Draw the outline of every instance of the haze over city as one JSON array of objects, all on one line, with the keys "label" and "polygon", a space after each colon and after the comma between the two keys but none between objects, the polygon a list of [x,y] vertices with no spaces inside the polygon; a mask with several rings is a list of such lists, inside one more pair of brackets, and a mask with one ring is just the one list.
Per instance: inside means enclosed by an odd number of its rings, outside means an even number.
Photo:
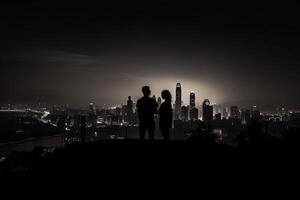
[{"label": "haze over city", "polygon": [[0,103],[27,103],[46,102],[54,104],[68,104],[76,106],[83,106],[92,101],[99,105],[124,103],[130,94],[134,100],[141,96],[141,86],[150,85],[154,96],[159,96],[162,89],[169,89],[174,97],[176,83],[181,82],[183,90],[182,100],[188,105],[189,91],[194,90],[196,94],[196,101],[200,103],[207,98],[216,103],[261,104],[283,104],[298,105],[300,98],[299,94],[300,84],[298,76],[299,72],[299,25],[297,21],[298,11],[291,6],[287,7],[280,5],[263,5],[258,6],[232,4],[204,5],[192,7],[178,4],[152,5],[121,3],[114,6],[105,2],[101,7],[87,3],[55,3],[32,1],[28,3],[1,3],[1,43],[0,52],[1,64],[0,86],[1,92]]}]

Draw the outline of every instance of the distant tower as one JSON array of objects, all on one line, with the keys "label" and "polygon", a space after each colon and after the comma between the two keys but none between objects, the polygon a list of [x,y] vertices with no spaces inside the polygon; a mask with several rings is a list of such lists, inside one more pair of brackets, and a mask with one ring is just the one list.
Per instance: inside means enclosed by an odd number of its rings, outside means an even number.
[{"label": "distant tower", "polygon": [[230,109],[230,117],[232,118],[236,118],[236,119],[240,118],[240,114],[238,106],[231,106]]},{"label": "distant tower", "polygon": [[223,117],[227,119],[229,116],[228,107],[224,107],[223,110]]},{"label": "distant tower", "polygon": [[211,105],[209,100],[207,99],[205,99],[202,106],[203,106],[202,111],[203,109],[203,120],[205,124],[210,125],[211,125],[211,124],[213,120],[213,106]]},{"label": "distant tower", "polygon": [[198,109],[196,107],[192,107],[194,108],[191,108],[190,113],[190,119],[193,121],[197,121],[198,119],[198,114],[199,116],[198,111]]},{"label": "distant tower", "polygon": [[182,96],[181,85],[182,84],[178,83],[176,85],[176,94],[175,109],[175,120],[179,120],[181,117],[181,108]]},{"label": "distant tower", "polygon": [[94,104],[95,103],[90,103],[89,106],[89,111],[90,115],[95,115],[96,114],[96,110]]},{"label": "distant tower", "polygon": [[133,102],[130,95],[129,97],[128,95],[127,106],[127,119],[128,117],[127,121],[130,123],[132,123],[133,119]]},{"label": "distant tower", "polygon": [[216,115],[215,113],[215,120],[217,121],[221,121],[222,120],[222,116],[221,113],[217,113]]},{"label": "distant tower", "polygon": [[122,116],[122,120],[127,122],[128,118],[128,110],[127,105],[122,105],[121,110]]},{"label": "distant tower", "polygon": [[251,112],[248,108],[247,110],[243,110],[241,114],[242,122],[244,124],[249,124],[251,120]]},{"label": "distant tower", "polygon": [[196,92],[192,91],[190,93],[190,108],[191,110],[194,106],[195,108],[195,93]]},{"label": "distant tower", "polygon": [[188,121],[188,107],[186,106],[182,106],[181,111],[181,120],[185,122]]},{"label": "distant tower", "polygon": [[81,143],[85,143],[86,139],[86,117],[85,116],[81,116],[80,121],[81,119],[81,130],[80,135],[81,139]]}]

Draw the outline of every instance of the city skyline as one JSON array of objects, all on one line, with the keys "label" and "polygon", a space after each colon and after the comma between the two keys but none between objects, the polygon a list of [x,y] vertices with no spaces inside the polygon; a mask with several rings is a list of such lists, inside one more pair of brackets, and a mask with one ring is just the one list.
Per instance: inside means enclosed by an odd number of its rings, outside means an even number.
[{"label": "city skyline", "polygon": [[[217,192],[225,185],[212,177],[216,176],[226,182],[232,180],[245,189],[244,196],[268,185],[266,179],[280,187],[288,181],[272,181],[281,177],[294,178],[297,170],[297,155],[300,137],[300,4],[287,2],[219,1],[194,2],[178,1],[70,1],[31,0],[22,2],[0,1],[0,176],[10,180],[28,178],[46,188],[40,180],[73,181],[84,193],[98,193],[91,188],[84,190],[85,185],[105,185],[124,196],[121,189],[128,184],[127,193],[134,193],[153,189],[173,193],[174,189],[167,191],[168,181],[178,185],[196,186],[200,192],[199,181]],[[186,177],[193,180],[177,184],[180,177]],[[133,187],[130,181],[144,187],[143,191]],[[229,184],[232,194],[240,190]],[[147,188],[141,182],[151,182],[152,186]],[[251,187],[244,186],[240,180],[250,183]],[[100,192],[107,190],[98,186]],[[51,189],[56,191],[55,182]],[[136,174],[139,180],[132,179]],[[89,180],[79,181],[81,177]],[[150,179],[159,184],[155,186]],[[30,187],[34,193],[36,187]],[[36,182],[34,176],[40,177]],[[69,194],[78,192],[70,190]],[[236,173],[239,179],[233,178]],[[210,182],[205,181],[204,175]]]},{"label": "city skyline", "polygon": [[[203,117],[203,121],[211,121],[215,114],[221,114],[221,116],[237,118],[244,117],[243,114],[247,114],[246,112],[260,109],[265,107],[270,110],[278,112],[278,109],[288,112],[288,108],[291,111],[299,112],[299,107],[295,107],[288,105],[281,104],[279,105],[264,105],[250,104],[246,105],[236,104],[223,104],[212,102],[207,98],[202,99],[198,99],[195,91],[191,90],[189,93],[189,99],[187,103],[182,100],[182,92],[181,83],[177,82],[174,91],[170,91],[171,93],[175,92],[175,96],[173,102],[171,102],[174,116],[174,120],[181,120],[185,121],[187,115],[190,113],[189,119],[193,119],[191,118],[198,119],[200,110],[204,114],[200,114],[201,118]],[[135,105],[137,99],[132,99],[131,95],[129,95],[127,100],[122,103],[117,104],[113,105],[106,104],[100,105],[96,103],[98,102],[90,101],[88,104],[88,110],[91,111],[96,112],[96,109],[125,109],[128,114],[129,112],[129,118],[132,118],[133,111],[136,110]],[[56,108],[60,107],[64,109],[87,109],[86,105],[79,107],[74,106],[67,104],[55,105],[47,104],[47,102],[38,102],[36,105],[40,108],[46,109],[50,106]],[[13,110],[14,104],[1,104],[0,110]],[[157,102],[160,107],[162,102],[162,98],[158,94],[158,96],[151,94],[151,95]],[[19,106],[23,107],[27,105],[30,109],[30,105],[26,104],[19,104]],[[205,117],[204,115],[208,115],[210,117]]]}]

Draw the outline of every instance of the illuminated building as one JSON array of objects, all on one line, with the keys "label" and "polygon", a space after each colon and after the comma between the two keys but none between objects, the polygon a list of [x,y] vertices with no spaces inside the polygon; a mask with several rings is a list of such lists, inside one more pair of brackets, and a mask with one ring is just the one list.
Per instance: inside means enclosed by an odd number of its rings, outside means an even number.
[{"label": "illuminated building", "polygon": [[205,99],[202,105],[202,110],[203,114],[202,117],[203,115],[203,120],[205,124],[210,125],[212,123],[213,119],[213,106],[211,105],[209,100],[207,99]]},{"label": "illuminated building", "polygon": [[175,120],[179,120],[181,117],[180,118],[181,112],[181,108],[182,96],[181,85],[182,84],[178,83],[176,85],[176,93],[175,108]]},{"label": "illuminated building", "polygon": [[195,95],[194,91],[191,91],[190,94],[190,108],[191,110],[194,106],[195,108]]},{"label": "illuminated building", "polygon": [[188,107],[186,106],[182,106],[181,109],[181,120],[185,122],[188,121]]},{"label": "illuminated building", "polygon": [[190,113],[190,118],[193,122],[194,121],[198,120],[198,109],[196,107],[192,107],[194,108],[191,108]]},{"label": "illuminated building", "polygon": [[238,106],[231,106],[230,109],[230,117],[233,118],[240,118],[240,114]]},{"label": "illuminated building", "polygon": [[252,114],[252,119],[260,121],[258,120],[261,120],[262,116],[261,117],[260,111],[257,110],[253,110],[251,114]]},{"label": "illuminated building", "polygon": [[243,110],[241,114],[242,122],[244,124],[249,124],[251,120],[251,114],[250,110]]},{"label": "illuminated building", "polygon": [[89,114],[92,115],[96,115],[96,110],[94,104],[95,103],[90,103],[89,106]]},{"label": "illuminated building", "polygon": [[222,120],[221,117],[222,119],[221,113],[217,113],[216,115],[215,113],[215,120],[217,121],[221,121]]},{"label": "illuminated building", "polygon": [[228,107],[224,107],[223,110],[223,117],[227,119],[229,115],[228,112]]},{"label": "illuminated building", "polygon": [[130,123],[134,122],[133,121],[133,102],[131,98],[131,96],[129,96],[127,102],[127,121]]}]

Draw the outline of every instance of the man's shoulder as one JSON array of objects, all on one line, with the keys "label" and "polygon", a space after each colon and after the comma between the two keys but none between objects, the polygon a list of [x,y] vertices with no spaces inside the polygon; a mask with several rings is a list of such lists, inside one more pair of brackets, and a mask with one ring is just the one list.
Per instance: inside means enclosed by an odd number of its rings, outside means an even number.
[{"label": "man's shoulder", "polygon": [[141,102],[150,103],[155,103],[156,104],[157,103],[156,100],[150,97],[142,97],[136,101],[138,102],[136,103],[143,103]]},{"label": "man's shoulder", "polygon": [[137,101],[136,106],[139,106],[141,102],[141,98],[140,97]]},{"label": "man's shoulder", "polygon": [[141,104],[144,104],[146,99],[144,98],[146,97],[142,97],[138,99],[137,102],[137,106]]},{"label": "man's shoulder", "polygon": [[144,101],[144,99],[146,98],[142,97],[138,99],[137,102],[137,103],[143,101]]}]

